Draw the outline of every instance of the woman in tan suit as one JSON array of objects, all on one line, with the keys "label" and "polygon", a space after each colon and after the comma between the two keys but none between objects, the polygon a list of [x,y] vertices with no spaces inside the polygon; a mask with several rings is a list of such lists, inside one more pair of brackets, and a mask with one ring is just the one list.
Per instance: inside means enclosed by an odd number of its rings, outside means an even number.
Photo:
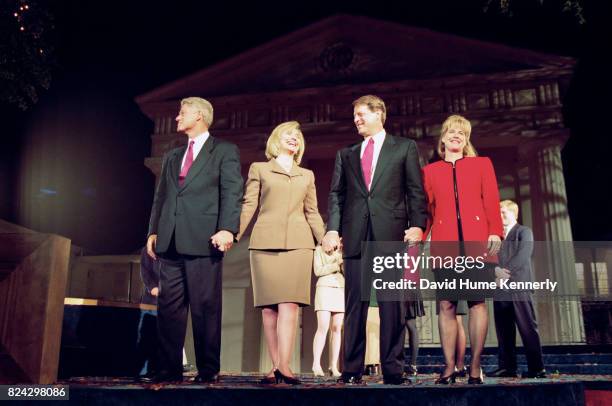
[{"label": "woman in tan suit", "polygon": [[299,383],[289,368],[296,332],[299,306],[309,306],[314,244],[321,241],[325,232],[323,221],[318,211],[314,175],[312,171],[299,167],[305,148],[304,138],[298,122],[292,121],[280,124],[272,132],[267,142],[266,151],[267,162],[255,162],[250,166],[240,220],[240,232],[236,238],[240,239],[251,221],[258,206],[259,213],[252,232],[249,246],[252,282],[255,306],[262,308],[263,325],[267,345],[274,369],[263,379],[262,383],[284,382],[295,384]]}]

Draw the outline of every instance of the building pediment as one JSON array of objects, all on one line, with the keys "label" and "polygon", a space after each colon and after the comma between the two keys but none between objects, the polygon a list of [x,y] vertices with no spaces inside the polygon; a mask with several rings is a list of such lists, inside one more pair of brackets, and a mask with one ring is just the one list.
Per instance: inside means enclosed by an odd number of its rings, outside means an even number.
[{"label": "building pediment", "polygon": [[359,16],[337,15],[318,22],[146,93],[137,98],[138,104],[171,100],[194,95],[209,97],[242,94],[249,94],[296,89],[406,80],[431,79],[469,74],[484,74],[542,68],[571,66],[575,62],[572,58],[556,56],[461,37]]}]

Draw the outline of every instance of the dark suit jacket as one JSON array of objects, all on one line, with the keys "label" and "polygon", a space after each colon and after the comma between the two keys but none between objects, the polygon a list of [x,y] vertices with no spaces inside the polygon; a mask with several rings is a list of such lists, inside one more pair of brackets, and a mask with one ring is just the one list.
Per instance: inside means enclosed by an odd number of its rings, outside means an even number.
[{"label": "dark suit jacket", "polygon": [[362,172],[360,154],[361,142],[337,152],[329,199],[328,207],[329,213],[327,230],[338,231],[343,240],[345,258],[361,254],[361,242],[366,240],[368,221],[370,221],[375,239],[379,241],[403,241],[405,229],[412,225],[425,229],[427,220],[426,201],[422,185],[418,151],[414,141],[406,138],[395,137],[387,133],[375,169],[370,191],[366,187]]},{"label": "dark suit jacket", "polygon": [[508,269],[511,274],[510,281],[532,281],[533,279],[531,259],[534,247],[534,240],[532,230],[528,227],[521,225],[517,223],[510,231],[503,241],[499,254],[499,266]]},{"label": "dark suit jacket", "polygon": [[223,229],[235,234],[239,231],[240,210],[243,191],[243,181],[240,170],[239,152],[236,145],[209,136],[193,163],[182,186],[178,182],[182,159],[187,146],[174,149],[165,154],[160,177],[154,200],[150,219],[148,235],[157,234],[156,252],[163,253],[167,251],[174,232],[177,253],[198,256],[223,255],[210,244],[210,237],[218,231]]}]

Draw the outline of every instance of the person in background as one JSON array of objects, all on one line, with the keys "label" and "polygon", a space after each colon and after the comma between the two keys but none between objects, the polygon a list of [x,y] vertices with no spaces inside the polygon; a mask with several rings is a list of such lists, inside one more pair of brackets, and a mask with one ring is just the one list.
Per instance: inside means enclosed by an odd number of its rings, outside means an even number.
[{"label": "person in background", "polygon": [[[517,326],[523,343],[527,360],[528,369],[522,376],[526,378],[545,378],[546,374],[542,357],[541,343],[532,300],[532,291],[505,291],[499,288],[494,296],[494,312],[495,324],[498,340],[498,369],[486,375],[493,377],[517,377],[516,340],[516,330]],[[499,266],[496,270],[497,279],[510,279],[510,281],[533,281],[531,259],[534,247],[533,233],[530,228],[518,223],[518,206],[514,201],[506,200],[500,202],[501,213],[505,236],[499,256],[500,260]]]},{"label": "person in background", "polygon": [[374,289],[372,289],[370,299],[366,320],[366,340],[365,338],[364,373],[367,376],[374,376],[379,375],[381,371],[380,358],[380,328],[381,322],[379,312],[379,308]]},{"label": "person in background", "polygon": [[155,309],[141,309],[138,328],[137,347],[138,364],[139,372],[138,381],[147,382],[151,380],[157,372],[158,360],[157,354],[158,350],[157,329],[157,298],[159,294],[159,262],[150,257],[147,253],[146,246],[141,250],[140,270],[140,274],[143,285],[143,289],[140,303],[144,305],[155,306]]},{"label": "person in background", "polygon": [[465,358],[467,343],[467,339],[465,329],[463,323],[463,316],[467,315],[468,311],[466,300],[460,300],[457,305],[457,312],[456,316],[457,324],[457,335],[456,358],[456,364],[455,368],[457,377],[464,378],[468,375],[469,367],[465,365]]},{"label": "person in background", "polygon": [[320,245],[315,249],[314,258],[314,273],[318,277],[315,296],[315,310],[317,317],[317,329],[313,341],[313,364],[312,371],[315,376],[325,376],[321,364],[321,358],[331,321],[331,347],[330,352],[331,363],[329,371],[332,376],[337,377],[341,375],[339,371],[339,357],[341,346],[341,334],[344,317],[344,278],[342,272],[342,254],[340,249],[328,255],[323,250]]},{"label": "person in background", "polygon": [[[425,311],[420,290],[418,287],[420,283],[420,270],[410,265],[404,270],[404,280],[413,281],[418,288],[407,292],[405,325],[408,335],[409,348],[410,352],[410,360],[406,371],[408,375],[417,376],[418,372],[417,365],[417,361],[419,349],[419,333],[417,325],[417,317],[421,317],[425,315]],[[407,253],[411,256],[418,256],[419,252],[419,247],[416,245],[407,247]]]}]

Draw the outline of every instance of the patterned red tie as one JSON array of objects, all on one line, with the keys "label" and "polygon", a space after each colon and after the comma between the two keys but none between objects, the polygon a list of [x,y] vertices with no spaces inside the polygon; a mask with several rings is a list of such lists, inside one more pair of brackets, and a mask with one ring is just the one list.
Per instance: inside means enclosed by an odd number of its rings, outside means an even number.
[{"label": "patterned red tie", "polygon": [[368,142],[364,151],[361,161],[362,170],[366,186],[369,191],[370,187],[372,178],[372,167],[374,148],[374,141],[372,137],[371,137]]},{"label": "patterned red tie", "polygon": [[189,142],[189,144],[187,152],[183,166],[179,175],[179,185],[182,186],[191,166],[193,162],[193,148],[194,142],[193,140]]}]

